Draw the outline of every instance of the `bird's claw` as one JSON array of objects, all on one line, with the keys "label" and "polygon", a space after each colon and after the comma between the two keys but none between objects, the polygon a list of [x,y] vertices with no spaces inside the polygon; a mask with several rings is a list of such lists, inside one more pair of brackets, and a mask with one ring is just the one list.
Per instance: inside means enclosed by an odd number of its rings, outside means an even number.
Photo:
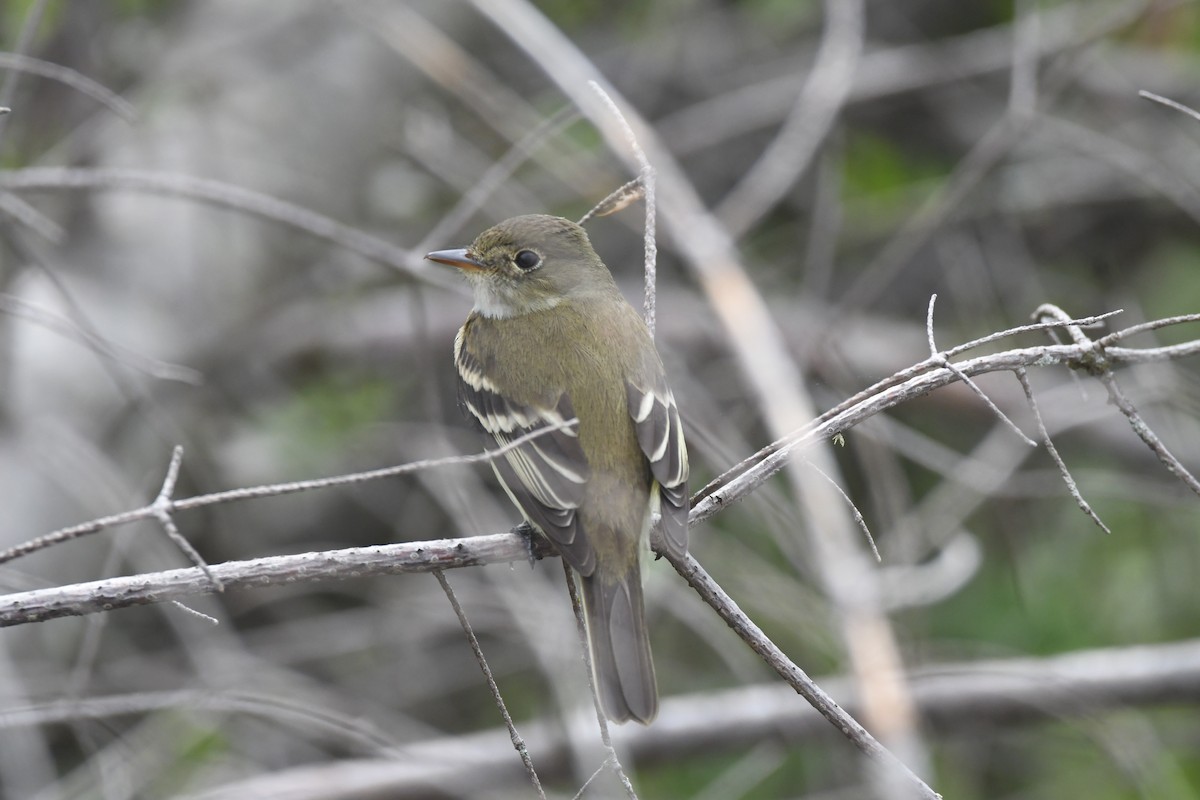
[{"label": "bird's claw", "polygon": [[534,566],[535,562],[542,557],[538,549],[538,543],[535,539],[536,532],[528,521],[524,521],[513,528],[511,532],[519,535],[524,539],[527,557],[531,568]]}]

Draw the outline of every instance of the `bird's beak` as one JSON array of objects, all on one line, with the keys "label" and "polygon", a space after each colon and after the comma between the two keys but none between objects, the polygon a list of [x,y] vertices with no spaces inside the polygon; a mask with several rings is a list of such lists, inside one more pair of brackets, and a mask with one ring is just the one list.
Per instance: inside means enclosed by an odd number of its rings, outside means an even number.
[{"label": "bird's beak", "polygon": [[470,256],[467,249],[451,249],[431,252],[426,254],[425,258],[432,261],[456,267],[462,270],[474,271],[486,269],[484,265]]}]

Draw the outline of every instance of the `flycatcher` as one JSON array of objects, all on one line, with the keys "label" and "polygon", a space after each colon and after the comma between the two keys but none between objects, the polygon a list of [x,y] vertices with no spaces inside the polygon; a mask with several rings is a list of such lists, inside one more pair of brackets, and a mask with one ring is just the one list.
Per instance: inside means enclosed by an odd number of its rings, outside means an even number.
[{"label": "flycatcher", "polygon": [[651,513],[661,511],[664,546],[679,557],[687,552],[688,462],[680,418],[654,343],[640,315],[626,302],[581,226],[562,218],[530,214],[507,220],[480,234],[470,248],[430,252],[425,258],[459,268],[473,285],[475,305],[453,344],[461,406],[501,447],[530,432],[576,419],[579,423],[544,434],[492,461],[493,469],[510,498],[535,529],[549,539],[581,579],[592,660],[602,709],[611,720],[650,723],[658,709],[657,689],[644,615],[640,560],[647,554]]}]

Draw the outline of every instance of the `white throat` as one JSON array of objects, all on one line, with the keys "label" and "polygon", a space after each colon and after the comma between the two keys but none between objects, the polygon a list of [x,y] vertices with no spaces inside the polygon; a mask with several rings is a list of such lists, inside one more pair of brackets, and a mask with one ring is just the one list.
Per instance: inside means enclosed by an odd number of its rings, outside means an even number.
[{"label": "white throat", "polygon": [[475,301],[474,311],[484,317],[492,319],[505,319],[551,308],[562,302],[560,297],[545,297],[532,304],[526,302],[516,303],[510,293],[492,283],[484,280],[474,280],[473,285]]}]

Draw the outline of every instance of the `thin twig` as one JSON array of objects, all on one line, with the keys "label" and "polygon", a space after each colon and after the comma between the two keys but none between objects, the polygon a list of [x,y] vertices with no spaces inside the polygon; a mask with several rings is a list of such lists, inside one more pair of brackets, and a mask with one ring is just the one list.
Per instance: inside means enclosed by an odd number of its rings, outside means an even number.
[{"label": "thin twig", "polygon": [[[49,0],[35,0],[23,19],[14,50],[17,59],[28,59],[26,53],[32,46]],[[22,70],[14,69],[8,71],[0,88],[0,106],[10,107],[15,97]],[[6,133],[8,120],[6,115],[0,115],[0,143],[2,143]]]},{"label": "thin twig", "polygon": [[1064,460],[1059,453],[1050,436],[1041,414],[1031,385],[1029,381],[1026,369],[1022,367],[1013,370],[1021,385],[1034,417],[1043,444],[1059,469],[1060,474],[1070,493],[1082,511],[1091,519],[1106,533],[1111,533],[1110,529],[1101,519],[1083,497]]},{"label": "thin twig", "polygon": [[863,45],[865,20],[863,0],[825,0],[821,39],[813,64],[783,124],[774,138],[740,180],[725,196],[715,212],[735,238],[745,233],[780,201],[807,167],[836,120],[850,94]]},{"label": "thin twig", "polygon": [[[35,75],[59,82],[97,101],[121,118],[130,122],[136,119],[136,111],[130,103],[109,89],[84,75],[67,67],[19,53],[0,53],[0,67],[14,74],[19,72]],[[6,114],[10,109],[4,108]]]},{"label": "thin twig", "polygon": [[[743,498],[776,473],[788,462],[794,452],[843,432],[880,412],[960,380],[960,374],[969,376],[996,371],[1011,371],[1021,367],[1081,364],[1091,348],[1078,344],[1061,344],[1015,349],[958,362],[954,365],[958,372],[945,368],[930,369],[926,366],[899,384],[856,395],[853,403],[839,404],[835,413],[827,412],[818,419],[773,442],[711,482],[693,497],[690,524],[696,524],[709,518],[728,505]],[[1200,340],[1174,346],[1144,350],[1113,348],[1107,351],[1110,363],[1138,363],[1150,360],[1166,360],[1200,353]],[[901,372],[909,373],[917,368],[910,368]]]},{"label": "thin twig", "polygon": [[152,358],[127,349],[101,336],[85,322],[78,322],[11,294],[0,293],[0,312],[19,317],[81,344],[101,358],[110,360],[160,380],[176,381],[196,386],[203,384],[203,375],[198,370]]},{"label": "thin twig", "polygon": [[939,800],[940,796],[883,746],[798,666],[787,657],[737,605],[690,554],[678,559],[670,554],[664,554],[676,570],[739,636],[816,710],[840,731],[866,756],[895,775],[904,779],[918,796],[932,800]]},{"label": "thin twig", "polygon": [[978,385],[967,376],[960,373],[957,368],[936,346],[934,334],[934,312],[937,296],[935,292],[930,298],[928,305],[926,324],[926,332],[931,362],[954,372],[973,393],[982,400],[987,407],[1011,430],[1029,446],[1036,447],[1036,443],[1021,430],[982,390]]},{"label": "thin twig", "polygon": [[24,226],[52,244],[57,245],[62,244],[66,236],[65,230],[57,223],[37,209],[11,192],[2,192],[0,196],[0,212],[16,222]]},{"label": "thin twig", "polygon": [[220,621],[216,618],[192,608],[177,600],[173,600],[169,602],[174,606],[187,614],[209,623],[215,626],[220,624]]},{"label": "thin twig", "polygon": [[579,590],[571,566],[563,561],[566,584],[574,615],[589,688],[593,699],[594,711],[602,744],[607,752],[606,762],[611,762],[614,772],[631,800],[636,800],[636,793],[612,745],[608,724],[599,699],[599,691],[596,683],[589,637],[587,631],[586,620]]},{"label": "thin twig", "polygon": [[863,532],[876,561],[881,563],[882,559],[873,536],[862,514],[853,501],[836,481],[818,466],[806,460],[806,464],[833,486],[849,507],[856,523]]},{"label": "thin twig", "polygon": [[952,357],[986,344],[1021,333],[1042,331],[1072,325],[1084,328],[1099,326],[1102,322],[1122,313],[1124,309],[1117,309],[1096,315],[1079,318],[1069,318],[1065,320],[1047,320],[1018,326],[984,336],[953,347],[943,352],[945,356]]},{"label": "thin twig", "polygon": [[215,591],[222,592],[225,586],[213,575],[207,563],[193,546],[180,532],[172,517],[172,497],[182,463],[183,446],[175,445],[162,487],[154,502],[149,506],[153,515],[163,527],[168,536],[193,564],[202,570],[206,576],[212,583]]},{"label": "thin twig", "polygon": [[119,168],[77,168],[34,167],[0,172],[0,188],[12,190],[131,190],[182,197],[238,210],[254,216],[291,226],[317,238],[332,242],[367,258],[410,274],[428,283],[453,290],[462,290],[460,283],[422,265],[423,253],[407,250],[363,231],[303,207],[264,193],[220,181],[175,173]]},{"label": "thin twig", "polygon": [[588,789],[605,770],[616,758],[611,755],[605,758],[602,762],[583,783],[578,790],[573,796],[573,800],[579,800],[584,796]]},{"label": "thin twig", "polygon": [[0,552],[0,564],[56,544],[116,526],[158,517],[163,510],[171,513],[225,502],[270,497],[370,481],[448,465],[467,464],[489,461],[552,431],[576,425],[577,420],[573,418],[561,423],[541,428],[518,438],[500,448],[473,455],[421,460],[400,465],[345,475],[229,490],[162,503],[158,501],[142,508],[111,515],[54,531]]},{"label": "thin twig", "polygon": [[525,742],[517,730],[477,638],[467,618],[463,609],[442,570],[436,569],[433,573],[447,597],[455,613],[479,665],[509,733],[511,743],[519,755],[537,795],[544,800],[546,796]]},{"label": "thin twig", "polygon": [[1196,120],[1200,122],[1200,112],[1190,107],[1176,101],[1145,90],[1139,90],[1138,95],[1143,98],[1153,101],[1186,114]]},{"label": "thin twig", "polygon": [[[1082,352],[1077,362],[1105,386],[1111,400],[1128,419],[1134,431],[1160,460],[1171,474],[1178,478],[1196,494],[1200,496],[1200,482],[1177,458],[1144,420],[1134,404],[1124,395],[1113,373],[1112,367],[1114,354],[1098,342],[1091,339],[1077,326],[1068,325],[1064,327]],[[1056,305],[1047,303],[1039,306],[1035,313],[1035,317],[1067,318],[1066,313]]]},{"label": "thin twig", "polygon": [[1121,330],[1113,332],[1095,341],[1099,347],[1106,348],[1120,340],[1139,333],[1158,330],[1173,325],[1200,321],[1200,313],[1194,313],[1158,319],[1137,324]]},{"label": "thin twig", "polygon": [[656,173],[640,144],[632,127],[618,105],[598,81],[589,79],[588,85],[601,99],[610,112],[617,120],[625,136],[626,141],[639,167],[638,179],[643,190],[645,209],[644,234],[644,318],[652,338],[656,328]]},{"label": "thin twig", "polygon": [[[364,576],[406,574],[490,564],[523,562],[530,556],[530,540],[516,532],[458,538],[439,539],[269,557],[209,565],[210,571],[229,590],[362,578]],[[199,568],[191,567],[0,595],[0,628],[60,618],[107,612],[115,609],[170,601],[184,597],[214,593],[214,584]],[[556,556],[552,547],[535,539],[532,544],[536,558]]]},{"label": "thin twig", "polygon": [[1179,460],[1144,420],[1135,406],[1125,395],[1111,372],[1106,372],[1096,376],[1105,386],[1113,402],[1129,421],[1134,431],[1159,459],[1170,473],[1174,475],[1196,494],[1200,496],[1200,482]]}]

